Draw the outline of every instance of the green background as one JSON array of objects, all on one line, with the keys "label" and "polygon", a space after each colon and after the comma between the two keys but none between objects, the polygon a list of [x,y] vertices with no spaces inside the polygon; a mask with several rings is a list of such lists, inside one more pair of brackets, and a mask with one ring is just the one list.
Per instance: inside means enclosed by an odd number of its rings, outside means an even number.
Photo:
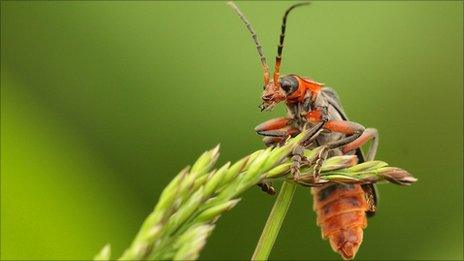
[{"label": "green background", "polygon": [[[234,160],[264,146],[253,130],[258,123],[284,113],[283,105],[271,113],[261,113],[258,108],[262,82],[262,73],[250,35],[236,15],[222,2],[43,2],[10,1],[1,3],[1,259],[90,259],[107,241],[113,245],[113,257],[119,256],[128,245],[144,219],[151,210],[161,190],[180,169],[189,164],[202,152],[221,142],[221,161]],[[463,227],[463,2],[410,2],[314,2],[312,6],[298,9],[289,18],[282,72],[309,76],[336,89],[351,119],[380,131],[380,145],[377,158],[408,170],[420,180],[411,187],[380,185],[381,200],[377,216],[369,221],[358,259],[463,259]],[[222,217],[202,254],[202,259],[246,259],[250,257],[274,199],[255,189],[246,193],[241,203],[231,212]],[[326,241],[321,240],[308,189],[299,188],[270,258],[277,259],[339,259]],[[274,2],[238,2],[258,33],[269,60],[273,61],[283,12],[290,3]]]}]

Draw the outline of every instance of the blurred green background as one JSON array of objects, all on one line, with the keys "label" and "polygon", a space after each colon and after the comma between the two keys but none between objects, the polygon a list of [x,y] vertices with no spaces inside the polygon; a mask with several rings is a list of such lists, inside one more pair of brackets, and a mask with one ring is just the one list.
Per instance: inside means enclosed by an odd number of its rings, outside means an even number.
[{"label": "blurred green background", "polygon": [[[129,244],[143,221],[154,205],[161,190],[180,169],[189,164],[202,152],[221,142],[222,148],[220,163],[236,159],[264,146],[252,129],[260,122],[284,113],[282,106],[270,113],[261,113],[258,108],[262,82],[262,74],[257,54],[249,34],[237,16],[222,2],[53,2],[1,1],[1,259],[89,259],[107,242],[111,243],[114,257],[118,257]],[[408,170],[420,180],[411,187],[380,185],[381,199],[377,216],[370,221],[358,259],[463,259],[463,2],[415,2],[314,2],[312,6],[298,9],[289,18],[282,72],[309,76],[336,89],[350,118],[365,125],[378,128],[380,135],[378,158]],[[256,189],[246,193],[241,203],[231,212],[222,217],[202,254],[201,259],[249,259],[274,199]],[[321,240],[308,189],[299,188],[271,257],[275,259],[339,259],[327,242]],[[290,3],[274,2],[238,2],[258,33],[269,60],[273,61],[283,12]]]}]

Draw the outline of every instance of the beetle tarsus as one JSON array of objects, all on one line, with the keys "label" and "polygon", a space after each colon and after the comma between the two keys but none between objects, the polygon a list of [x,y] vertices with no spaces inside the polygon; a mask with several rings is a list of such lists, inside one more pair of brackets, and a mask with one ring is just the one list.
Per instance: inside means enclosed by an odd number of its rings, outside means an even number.
[{"label": "beetle tarsus", "polygon": [[263,181],[257,184],[261,189],[263,191],[270,195],[275,195],[276,193],[276,189],[273,187],[271,182],[267,181]]},{"label": "beetle tarsus", "polygon": [[318,179],[319,179],[322,166],[328,155],[328,152],[329,150],[327,146],[323,146],[321,150],[317,155],[314,160],[313,173],[314,180],[317,184]]}]

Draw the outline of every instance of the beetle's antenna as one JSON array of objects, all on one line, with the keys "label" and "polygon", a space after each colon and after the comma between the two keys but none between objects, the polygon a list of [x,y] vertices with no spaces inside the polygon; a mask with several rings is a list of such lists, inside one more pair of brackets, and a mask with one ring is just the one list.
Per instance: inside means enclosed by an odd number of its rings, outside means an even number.
[{"label": "beetle's antenna", "polygon": [[264,56],[262,47],[258,40],[257,35],[252,26],[245,16],[234,2],[230,1],[226,3],[230,6],[231,6],[241,19],[251,34],[256,46],[261,62],[264,72],[264,82],[266,86],[269,82],[270,75],[269,71],[269,68],[267,64],[265,56]]},{"label": "beetle's antenna", "polygon": [[285,33],[286,27],[287,17],[292,10],[297,7],[310,4],[310,2],[300,2],[302,3],[298,3],[291,6],[286,10],[282,21],[280,38],[277,50],[277,54],[276,58],[274,75],[273,79],[275,84],[280,84],[279,81],[280,69],[281,61],[282,57],[281,57],[284,44]]}]

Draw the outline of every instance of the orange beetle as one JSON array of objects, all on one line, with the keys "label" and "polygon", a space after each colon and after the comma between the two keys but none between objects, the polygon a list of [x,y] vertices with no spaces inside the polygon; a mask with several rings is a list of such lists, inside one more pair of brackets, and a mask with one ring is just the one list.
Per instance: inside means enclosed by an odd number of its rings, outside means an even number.
[{"label": "orange beetle", "polygon": [[[256,34],[253,28],[247,19],[233,2],[227,3],[235,10],[250,32],[256,45],[264,73],[264,89],[260,107],[262,111],[270,110],[280,102],[285,102],[287,109],[287,116],[269,120],[258,125],[255,129],[258,134],[264,136],[263,140],[267,146],[276,146],[283,143],[289,137],[297,135],[305,128],[310,128],[309,132],[313,134],[310,139],[306,141],[295,149],[292,156],[292,172],[296,180],[299,176],[299,168],[305,160],[303,154],[304,148],[312,148],[320,146],[323,148],[314,161],[314,179],[318,178],[322,164],[327,157],[345,154],[356,154],[359,162],[374,159],[378,144],[378,134],[376,129],[366,128],[355,122],[349,121],[340,104],[339,99],[335,91],[309,78],[292,74],[280,76],[280,69],[287,18],[289,13],[296,7],[308,4],[307,2],[295,4],[286,10],[283,18],[273,77],[271,81],[268,66]],[[367,218],[375,213],[377,200],[376,191],[373,184],[347,184],[329,183],[321,187],[312,187],[314,202],[313,207],[317,214],[317,223],[321,228],[323,238],[328,239],[334,251],[338,252],[344,259],[353,259],[361,244],[363,236],[363,230],[367,225]],[[373,140],[365,159],[360,148],[368,140]],[[272,195],[276,192],[270,183],[262,183],[261,188]]]}]

